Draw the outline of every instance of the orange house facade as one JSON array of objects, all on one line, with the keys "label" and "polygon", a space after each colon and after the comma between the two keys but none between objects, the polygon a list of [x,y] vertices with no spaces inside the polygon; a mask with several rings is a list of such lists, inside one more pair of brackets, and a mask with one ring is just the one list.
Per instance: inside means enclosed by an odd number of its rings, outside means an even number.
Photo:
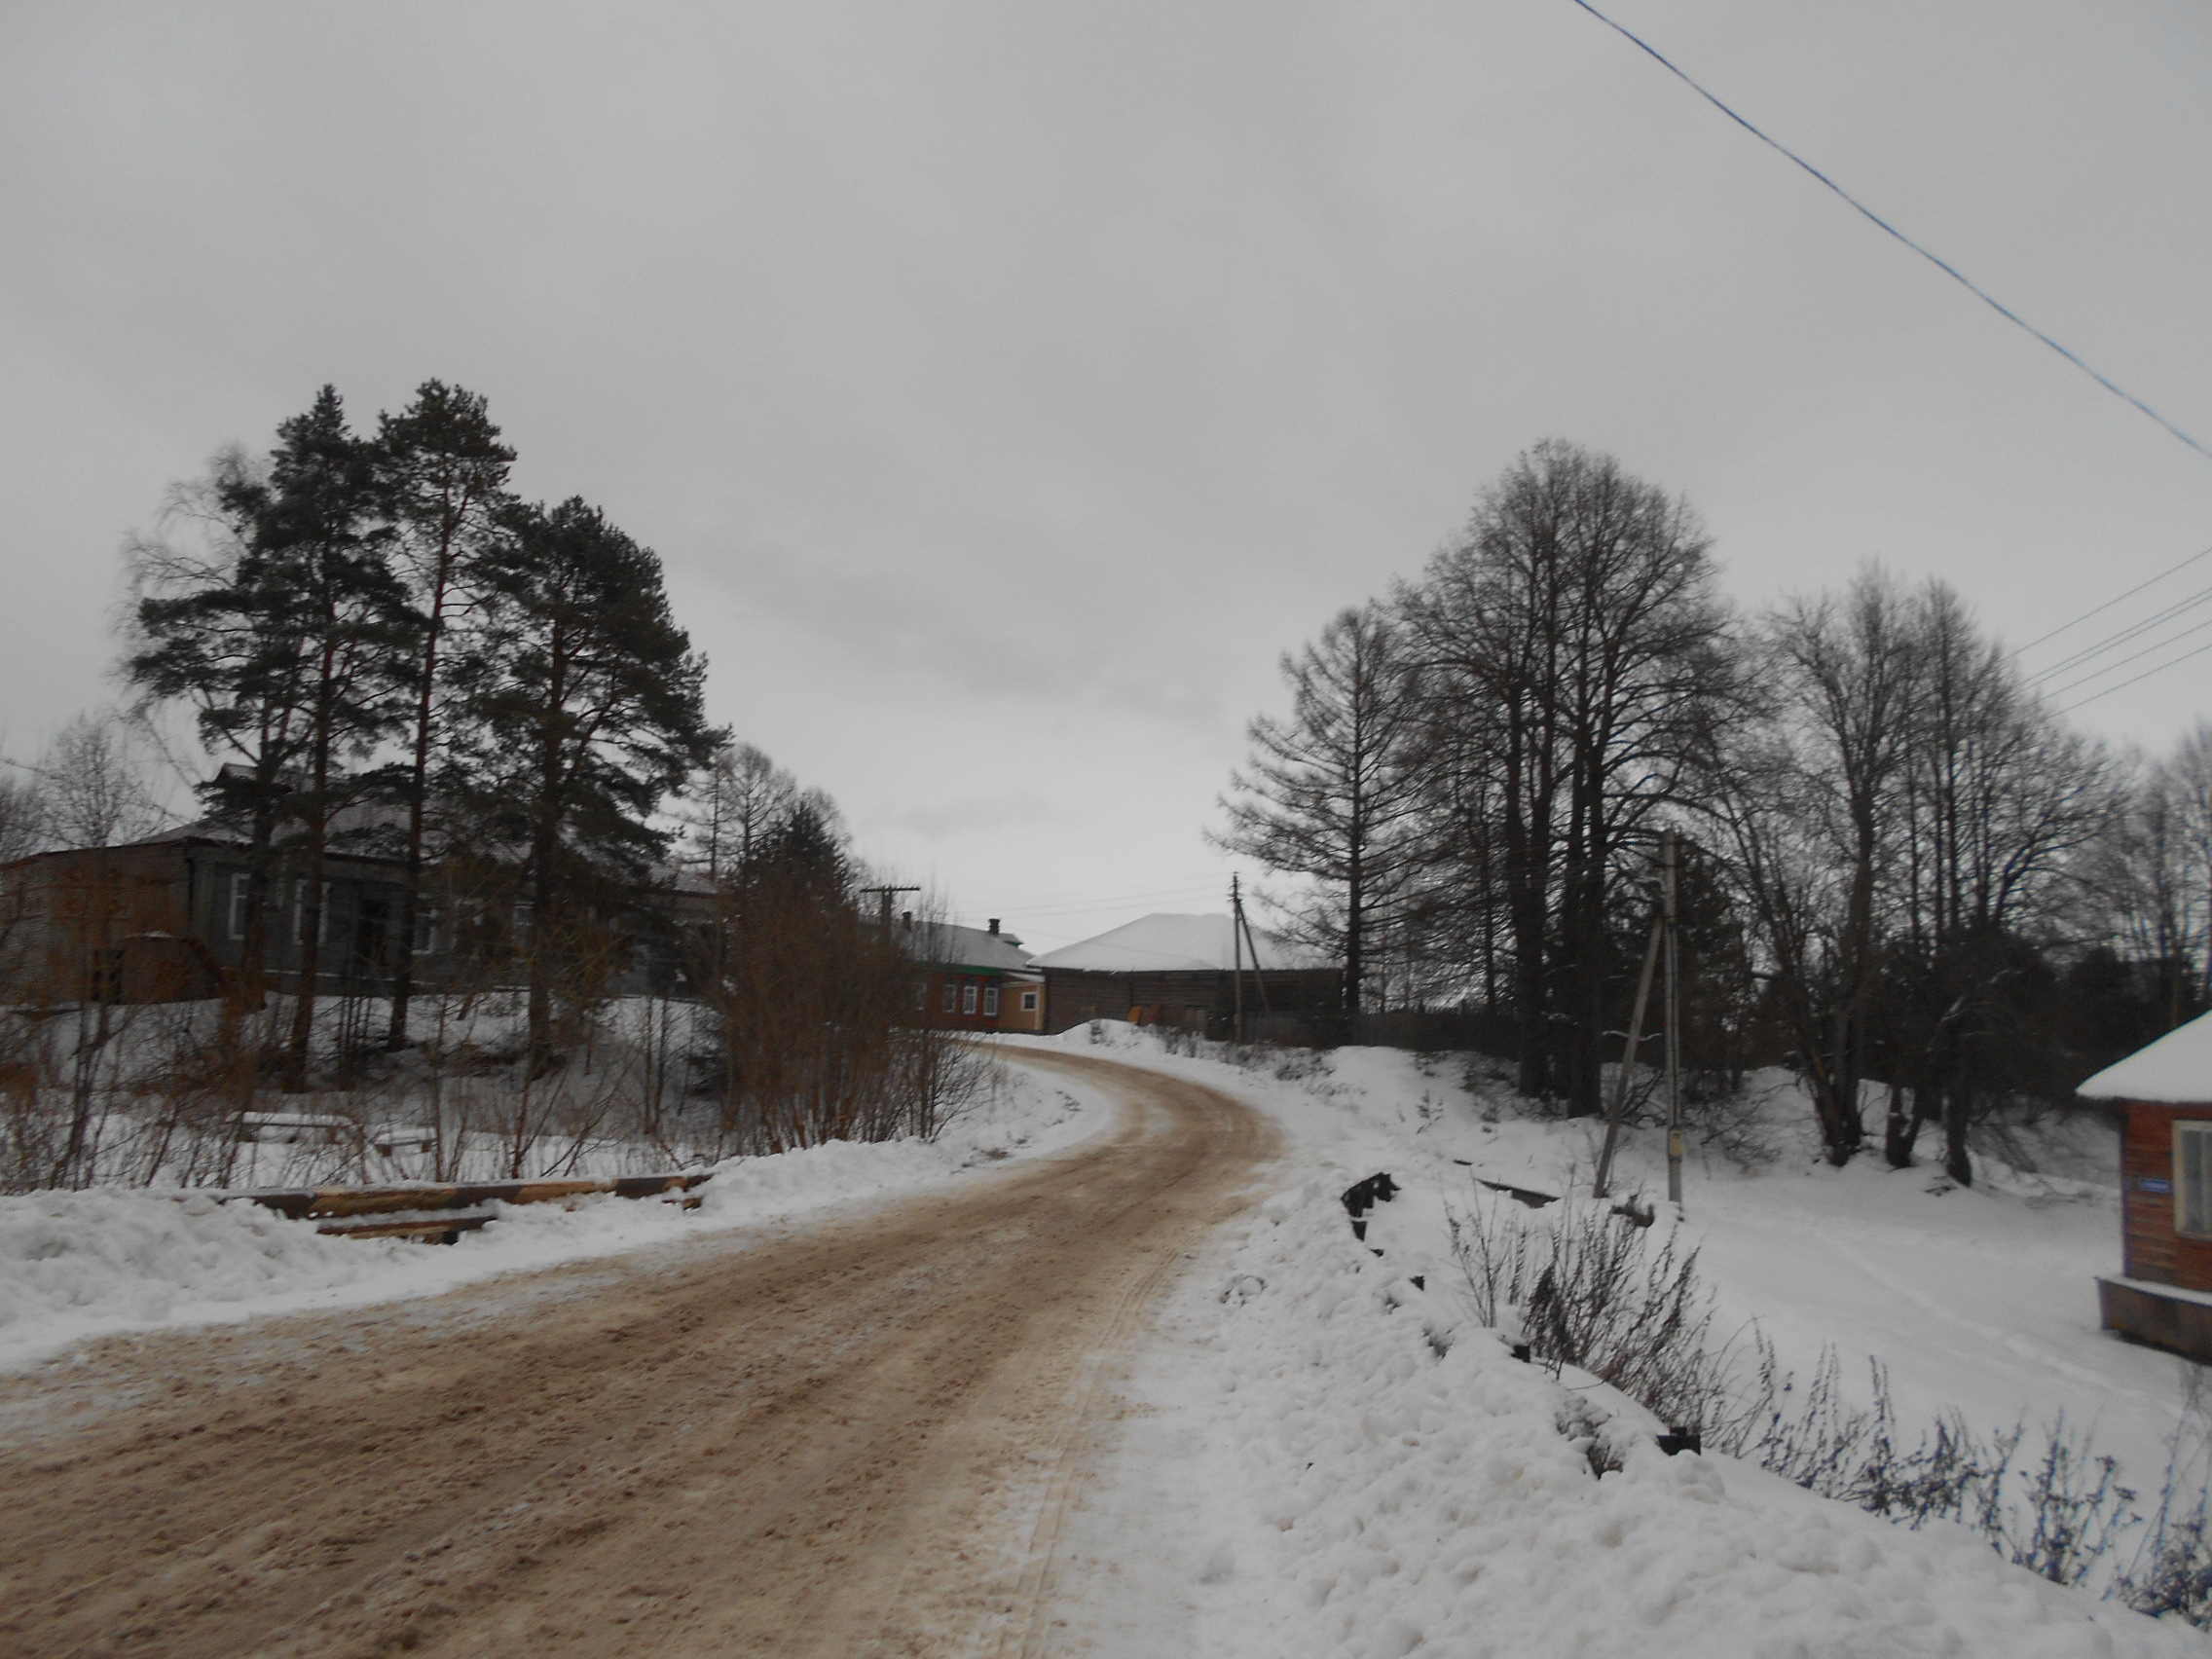
[{"label": "orange house facade", "polygon": [[906,949],[916,960],[916,1013],[930,1024],[942,1028],[982,1032],[1042,1030],[1044,1012],[1043,977],[1033,970],[1018,939],[1003,931],[996,917],[983,930],[944,923],[916,923],[910,913],[900,918]]}]

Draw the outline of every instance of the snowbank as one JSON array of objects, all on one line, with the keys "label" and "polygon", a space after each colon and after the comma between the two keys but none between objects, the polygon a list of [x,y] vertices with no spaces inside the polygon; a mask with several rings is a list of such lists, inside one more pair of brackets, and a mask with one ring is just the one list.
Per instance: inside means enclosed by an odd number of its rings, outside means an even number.
[{"label": "snowbank", "polygon": [[[1200,1652],[1235,1659],[1443,1653],[1541,1659],[1569,1654],[2054,1655],[2203,1653],[2204,1638],[2013,1568],[1977,1536],[1943,1523],[1912,1532],[1720,1456],[1666,1457],[1641,1408],[1577,1373],[1556,1383],[1479,1326],[1449,1248],[1445,1207],[1506,1201],[1477,1179],[1556,1194],[1588,1183],[1590,1125],[1518,1119],[1504,1089],[1463,1088],[1459,1071],[1391,1050],[1279,1054],[1256,1071],[1163,1051],[1157,1034],[1110,1023],[1040,1041],[1187,1076],[1254,1101],[1289,1132],[1284,1189],[1182,1285],[1128,1390],[1137,1401],[1093,1504],[1072,1527],[1070,1565],[1093,1569],[1067,1615],[1104,1653]],[[1783,1164],[1750,1175],[1717,1161],[1693,1165],[1684,1242],[1698,1245],[1729,1328],[1745,1313],[1784,1322],[1785,1363],[1808,1371],[1824,1341],[1881,1354],[1925,1406],[1964,1405],[1977,1428],[2046,1420],[2061,1405],[2081,1423],[2102,1405],[2129,1462],[2155,1456],[2176,1394],[2170,1360],[2100,1337],[2089,1273],[2118,1240],[2113,1212],[2030,1179],[2003,1192],[1952,1191],[1928,1172]],[[1354,1241],[1339,1194],[1382,1169],[1401,1183],[1401,1197],[1372,1212],[1367,1247]],[[1621,1190],[1665,1191],[1657,1148],[1636,1138],[1623,1154]],[[1622,1465],[1594,1475],[1593,1441]],[[1126,1587],[1159,1583],[1170,1593],[1132,1601]]]},{"label": "snowbank", "polygon": [[334,1238],[248,1202],[109,1189],[0,1198],[0,1371],[21,1368],[90,1337],[434,1294],[464,1282],[736,1229],[966,1175],[1068,1147],[1104,1127],[1111,1110],[1101,1096],[1075,1084],[1014,1069],[1000,1097],[962,1116],[934,1141],[830,1144],[770,1157],[730,1160],[718,1166],[696,1211],[667,1201],[596,1196],[561,1203],[496,1205],[497,1219],[447,1247],[393,1240]]},{"label": "snowbank", "polygon": [[[1173,1575],[1146,1632],[1100,1596],[1066,1616],[1107,1649],[1196,1651],[1230,1659],[1451,1654],[1456,1659],[1541,1659],[1573,1654],[2060,1657],[2201,1654],[2203,1639],[2012,1568],[1962,1529],[1902,1530],[1722,1456],[1662,1454],[1647,1413],[1571,1371],[1561,1382],[1514,1359],[1449,1293],[1418,1289],[1389,1253],[1379,1260],[1353,1241],[1337,1195],[1341,1167],[1269,1202],[1253,1227],[1179,1295],[1163,1348],[1131,1384],[1142,1405],[1109,1468],[1153,1482],[1140,1516],[1105,1501],[1079,1525],[1070,1555],[1090,1560],[1146,1556]],[[1594,1474],[1593,1445],[1621,1466]]]},{"label": "snowbank", "polygon": [[[1931,1163],[1893,1171],[1873,1153],[1839,1170],[1825,1163],[1797,1085],[1780,1072],[1751,1080],[1770,1098],[1760,1129],[1780,1151],[1771,1161],[1744,1168],[1692,1136],[1682,1245],[1699,1249],[1699,1276],[1717,1299],[1716,1331],[1747,1338],[1752,1321],[1774,1345],[1784,1369],[1808,1379],[1832,1347],[1848,1399],[1866,1404],[1869,1355],[1884,1362],[1904,1427],[1916,1435],[1952,1408],[1982,1433],[2025,1421],[2033,1437],[2060,1415],[2119,1459],[2123,1483],[2156,1493],[2183,1401],[2183,1361],[2101,1331],[2094,1278],[2120,1267],[2117,1136],[2089,1114],[2045,1125],[2032,1142],[2036,1174],[1977,1155],[1977,1185],[1957,1189]],[[1402,1051],[1346,1048],[1321,1056],[1287,1050],[1258,1073],[1208,1059],[1162,1055],[1157,1033],[1107,1021],[1103,1047],[1090,1051],[1086,1027],[1044,1042],[1174,1071],[1253,1098],[1293,1130],[1304,1155],[1328,1159],[1353,1179],[1388,1167],[1415,1193],[1471,1198],[1476,1177],[1551,1193],[1587,1190],[1602,1140],[1602,1124],[1532,1117],[1503,1082],[1468,1081],[1456,1056],[1434,1061]],[[1616,1162],[1615,1194],[1665,1194],[1664,1135],[1650,1128],[1628,1131]]]}]

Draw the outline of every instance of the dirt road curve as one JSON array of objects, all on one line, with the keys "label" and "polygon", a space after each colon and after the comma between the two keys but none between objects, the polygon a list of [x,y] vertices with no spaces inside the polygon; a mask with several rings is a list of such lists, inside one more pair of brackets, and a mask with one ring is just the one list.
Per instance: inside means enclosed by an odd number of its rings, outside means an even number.
[{"label": "dirt road curve", "polygon": [[1264,1121],[1214,1091],[1091,1059],[1039,1055],[1124,1099],[1123,1125],[1103,1144],[956,1190],[754,1244],[713,1240],[382,1309],[106,1346],[86,1364],[0,1386],[0,1651],[18,1659],[64,1655],[664,1654],[912,1655],[1051,1652],[1051,1546],[1068,1490],[1112,1398],[1099,1384],[1153,1292],[1210,1226],[1235,1210],[1274,1138]]}]

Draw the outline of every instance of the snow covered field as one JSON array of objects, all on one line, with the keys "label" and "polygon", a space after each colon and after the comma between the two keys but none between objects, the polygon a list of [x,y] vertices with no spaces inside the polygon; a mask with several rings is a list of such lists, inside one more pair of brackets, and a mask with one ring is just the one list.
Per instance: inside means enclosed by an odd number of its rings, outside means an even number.
[{"label": "snow covered field", "polygon": [[[1558,1193],[1594,1163],[1584,1125],[1518,1120],[1401,1052],[1341,1050],[1310,1075],[1284,1080],[1162,1051],[1152,1035],[1107,1024],[1102,1052],[1222,1088],[1264,1106],[1295,1138],[1285,1185],[1184,1281],[1127,1388],[1135,1406],[1103,1481],[1062,1540],[1072,1623],[1108,1654],[1184,1652],[1225,1656],[1680,1654],[2051,1654],[2203,1652],[2206,1639],[2009,1567],[1981,1538],[1945,1522],[1913,1532],[1719,1456],[1666,1457],[1649,1438],[1660,1426],[1632,1402],[1570,1370],[1559,1385],[1480,1326],[1449,1248],[1444,1207],[1475,1201],[1472,1174]],[[1729,1319],[1758,1316],[1790,1366],[1809,1371],[1828,1343],[1852,1364],[1880,1353],[1909,1413],[1958,1405],[1977,1426],[2088,1419],[2141,1480],[2161,1470],[2179,1362],[2100,1336],[2089,1275],[2117,1257],[2117,1217],[2089,1182],[2001,1177],[1998,1191],[1933,1193],[1929,1171],[1825,1170],[1788,1157],[1756,1174],[1692,1164],[1687,1224]],[[1406,1188],[1369,1226],[1381,1260],[1353,1240],[1339,1194],[1381,1169]],[[1665,1191],[1657,1148],[1636,1144],[1617,1190]],[[1623,1467],[1593,1480],[1591,1440],[1610,1446]],[[1084,1029],[1050,1042],[1087,1050]]]},{"label": "snow covered field", "polygon": [[912,1189],[1015,1159],[1060,1150],[1106,1127],[1112,1109],[1076,1083],[1011,1068],[1004,1088],[965,1112],[933,1142],[835,1143],[771,1157],[734,1159],[719,1165],[695,1211],[665,1201],[596,1196],[564,1203],[498,1206],[499,1218],[450,1246],[330,1237],[250,1203],[115,1188],[0,1198],[0,1372],[36,1363],[85,1338],[168,1326],[240,1321],[257,1315],[361,1305],[437,1293],[460,1283],[763,1223]]}]

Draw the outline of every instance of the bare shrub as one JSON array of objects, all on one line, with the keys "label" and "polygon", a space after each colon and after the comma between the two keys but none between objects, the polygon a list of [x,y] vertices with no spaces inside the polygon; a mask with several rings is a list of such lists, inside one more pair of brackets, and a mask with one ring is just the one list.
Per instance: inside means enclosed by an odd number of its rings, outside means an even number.
[{"label": "bare shrub", "polygon": [[1869,1359],[1870,1405],[1855,1407],[1844,1398],[1837,1356],[1827,1349],[1806,1385],[1779,1370],[1771,1346],[1757,1337],[1757,1379],[1713,1440],[1716,1449],[1745,1457],[1809,1490],[1916,1529],[1933,1519],[1954,1521],[1979,1531],[2004,1558],[2058,1584],[2080,1584],[2140,1522],[2133,1491],[2118,1484],[2115,1459],[2093,1453],[2090,1433],[2073,1428],[2062,1414],[2041,1431],[2041,1452],[2022,1458],[2029,1436],[2023,1421],[1982,1436],[1953,1410],[1912,1444],[1900,1435],[1885,1367]]},{"label": "bare shrub", "polygon": [[[1869,1359],[1869,1405],[1847,1399],[1836,1354],[1827,1349],[1808,1381],[1784,1371],[1764,1334],[1751,1331],[1750,1376],[1737,1345],[1714,1342],[1712,1298],[1696,1281],[1696,1251],[1680,1252],[1675,1235],[1631,1227],[1602,1206],[1572,1203],[1556,1217],[1518,1213],[1508,1200],[1493,1199],[1449,1212],[1453,1249],[1485,1324],[1517,1328],[1532,1358],[1557,1374],[1572,1365],[1619,1388],[1673,1426],[1700,1430],[1712,1449],[1753,1461],[1800,1486],[1914,1529],[1940,1519],[1974,1529],[2004,1558],[2058,1584],[2082,1584],[2118,1558],[2118,1547],[2145,1523],[2112,1457],[2095,1453],[2091,1436],[2060,1416],[2042,1430],[2035,1453],[2024,1422],[1982,1435],[1950,1411],[1915,1441],[1901,1434],[1885,1367]],[[2127,1567],[2110,1575],[2106,1592],[2149,1612],[2177,1614],[2201,1627],[2212,1621],[2212,1436],[2201,1374],[2192,1369],[2184,1421],[2173,1442],[2161,1499]]]},{"label": "bare shrub", "polygon": [[1568,1201],[1558,1218],[1527,1219],[1499,1198],[1449,1214],[1453,1252],[1472,1289],[1479,1312],[1488,1324],[1512,1316],[1533,1358],[1557,1375],[1567,1365],[1587,1372],[1642,1403],[1672,1426],[1700,1431],[1726,1393],[1725,1359],[1710,1341],[1713,1312],[1710,1295],[1696,1281],[1696,1250],[1681,1253],[1672,1229],[1653,1242],[1649,1231],[1628,1225],[1606,1207]]},{"label": "bare shrub", "polygon": [[2177,1617],[2199,1629],[2212,1628],[2212,1390],[2207,1390],[2204,1368],[2188,1363],[2183,1366],[2184,1411],[2168,1442],[2168,1460],[2159,1499],[2131,1560],[2117,1579],[2111,1593],[2137,1610],[2157,1617]]}]

